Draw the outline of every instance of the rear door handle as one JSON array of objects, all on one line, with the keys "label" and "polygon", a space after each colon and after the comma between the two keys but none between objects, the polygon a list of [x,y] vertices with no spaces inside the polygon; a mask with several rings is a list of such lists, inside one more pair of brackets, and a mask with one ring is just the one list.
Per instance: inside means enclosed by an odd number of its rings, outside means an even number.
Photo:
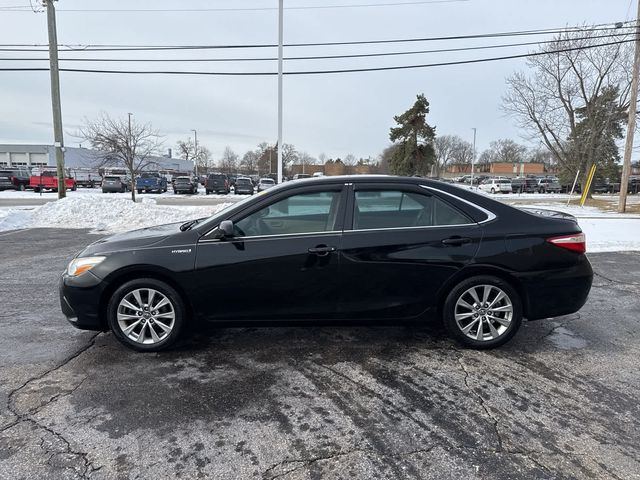
[{"label": "rear door handle", "polygon": [[450,245],[457,246],[470,243],[472,242],[472,239],[467,237],[453,237],[445,239],[440,243],[447,245]]},{"label": "rear door handle", "polygon": [[314,254],[320,256],[326,256],[330,253],[336,251],[336,247],[332,246],[320,245],[318,246],[313,248],[309,248],[308,251],[310,254]]}]

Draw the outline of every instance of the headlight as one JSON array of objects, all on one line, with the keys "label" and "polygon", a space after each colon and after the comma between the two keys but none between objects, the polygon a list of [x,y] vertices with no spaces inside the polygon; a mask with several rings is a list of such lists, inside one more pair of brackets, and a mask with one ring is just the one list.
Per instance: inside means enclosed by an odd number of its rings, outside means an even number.
[{"label": "headlight", "polygon": [[101,256],[96,256],[92,257],[86,257],[76,258],[71,261],[67,269],[67,273],[71,276],[78,276],[87,271],[91,269],[95,266],[102,262],[107,257]]}]

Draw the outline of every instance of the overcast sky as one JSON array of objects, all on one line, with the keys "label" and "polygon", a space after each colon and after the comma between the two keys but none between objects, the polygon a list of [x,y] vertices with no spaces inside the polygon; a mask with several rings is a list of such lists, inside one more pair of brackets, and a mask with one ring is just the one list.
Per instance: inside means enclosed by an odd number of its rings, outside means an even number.
[{"label": "overcast sky", "polygon": [[[520,141],[521,133],[500,109],[507,74],[527,68],[523,59],[479,64],[383,72],[284,77],[284,141],[316,157],[322,152],[333,158],[352,153],[358,157],[376,157],[389,142],[388,135],[394,116],[411,107],[417,93],[424,93],[431,104],[429,123],[436,126],[437,134],[456,134],[472,141],[472,127],[476,127],[479,153],[494,139],[510,137]],[[93,74],[61,72],[62,105],[66,144],[76,146],[81,140],[70,136],[85,117],[93,118],[101,111],[124,118],[131,111],[137,121],[150,122],[165,136],[165,146],[175,148],[176,141],[193,135],[190,129],[197,129],[199,143],[210,148],[217,160],[227,144],[241,155],[263,141],[274,143],[277,138],[277,77],[158,76]],[[629,20],[636,15],[631,0],[471,0],[446,3],[353,8],[295,9],[285,10],[284,43],[418,38],[559,27]],[[64,9],[277,7],[277,0],[153,0],[99,2],[95,0],[58,0],[58,39],[61,44],[126,44],[177,45],[277,43],[277,10],[195,12],[71,12]],[[0,143],[53,143],[48,72],[0,72]],[[284,71],[418,64],[522,53],[530,46],[496,50],[358,59],[286,61]],[[532,41],[537,37],[524,39],[472,40],[341,47],[285,48],[285,56],[382,52]],[[0,44],[47,43],[46,13],[0,11]],[[232,71],[278,71],[276,62],[240,63],[66,63],[62,66],[91,68]],[[243,51],[115,52],[94,54],[107,58],[200,58],[277,56],[276,48]],[[387,3],[401,3],[406,0],[285,0],[285,7]],[[28,5],[28,0],[0,0],[0,6]],[[0,58],[26,55],[18,52],[0,52]],[[47,66],[47,62],[35,62],[18,66]],[[61,53],[61,57],[81,56],[87,53]],[[17,65],[4,60],[2,66]]]}]

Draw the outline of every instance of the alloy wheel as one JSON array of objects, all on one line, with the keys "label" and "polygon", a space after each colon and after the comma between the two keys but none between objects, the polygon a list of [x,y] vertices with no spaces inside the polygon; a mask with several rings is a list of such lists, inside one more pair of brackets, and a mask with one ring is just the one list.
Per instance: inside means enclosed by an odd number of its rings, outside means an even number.
[{"label": "alloy wheel", "polygon": [[482,341],[493,341],[506,333],[512,321],[514,309],[512,301],[506,293],[496,285],[475,285],[460,295],[455,305],[454,315],[456,324],[462,333],[473,340]]},{"label": "alloy wheel", "polygon": [[174,306],[167,296],[156,290],[149,288],[139,288],[127,293],[120,301],[117,308],[117,320],[119,328],[125,336],[136,343],[148,345],[156,344],[167,338],[172,332],[175,322],[176,314]]}]

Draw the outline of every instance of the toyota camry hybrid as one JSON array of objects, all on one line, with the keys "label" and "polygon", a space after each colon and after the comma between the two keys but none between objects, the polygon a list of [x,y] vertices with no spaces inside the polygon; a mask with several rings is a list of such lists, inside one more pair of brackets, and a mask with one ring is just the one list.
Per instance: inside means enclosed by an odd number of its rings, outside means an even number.
[{"label": "toyota camry hybrid", "polygon": [[196,321],[236,322],[286,320],[361,320],[374,321],[440,319],[453,339],[472,348],[490,348],[504,344],[517,333],[523,318],[534,320],[577,312],[586,301],[592,282],[592,270],[585,253],[585,237],[574,218],[557,212],[520,210],[474,192],[435,180],[384,176],[324,177],[288,182],[246,199],[210,217],[179,224],[163,225],[119,234],[93,242],[73,259],[60,279],[61,310],[76,328],[110,331],[125,345],[140,351],[158,351],[170,346]]}]

